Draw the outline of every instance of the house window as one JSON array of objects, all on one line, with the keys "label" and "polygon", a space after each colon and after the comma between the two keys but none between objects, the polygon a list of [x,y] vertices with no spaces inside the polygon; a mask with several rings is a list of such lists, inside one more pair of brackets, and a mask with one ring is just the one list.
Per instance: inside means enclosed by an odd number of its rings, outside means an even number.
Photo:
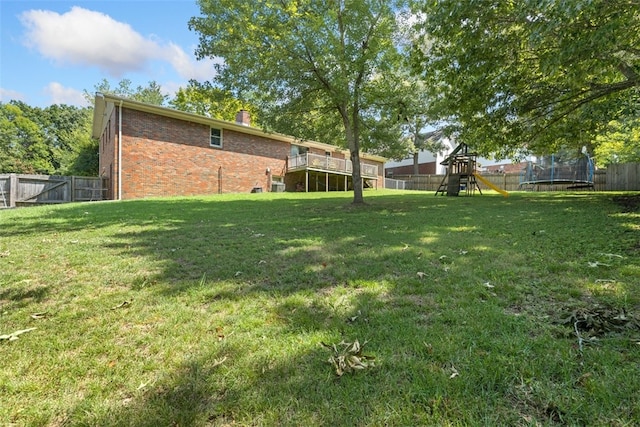
[{"label": "house window", "polygon": [[221,148],[222,146],[222,130],[220,129],[215,128],[211,128],[210,133],[210,146],[214,147],[218,147]]}]

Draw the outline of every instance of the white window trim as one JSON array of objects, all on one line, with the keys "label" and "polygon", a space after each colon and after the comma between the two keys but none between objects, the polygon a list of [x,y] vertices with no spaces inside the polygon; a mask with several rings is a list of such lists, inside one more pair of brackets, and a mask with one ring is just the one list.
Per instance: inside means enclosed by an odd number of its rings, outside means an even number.
[{"label": "white window trim", "polygon": [[[209,140],[209,146],[213,148],[222,148],[223,146],[223,129],[214,127],[210,127]],[[211,131],[214,130],[214,129],[219,131],[220,135],[220,144],[218,145],[212,144]]]}]

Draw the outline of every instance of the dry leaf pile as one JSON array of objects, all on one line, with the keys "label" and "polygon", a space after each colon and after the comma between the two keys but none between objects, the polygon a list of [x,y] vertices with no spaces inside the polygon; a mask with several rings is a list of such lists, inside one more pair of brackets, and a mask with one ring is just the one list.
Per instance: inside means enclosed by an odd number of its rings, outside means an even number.
[{"label": "dry leaf pile", "polygon": [[572,311],[567,317],[560,319],[559,323],[569,326],[574,326],[576,330],[591,337],[597,337],[614,333],[621,333],[631,331],[640,331],[640,318],[633,314],[620,309],[610,308],[596,305],[589,308],[583,308]]},{"label": "dry leaf pile", "polygon": [[361,345],[357,339],[352,343],[345,342],[344,340],[337,344],[330,344],[320,343],[325,347],[332,351],[332,353],[328,360],[328,361],[334,368],[338,376],[341,376],[345,373],[352,372],[374,366],[374,358],[373,356],[362,354],[362,348],[367,343],[366,341]]}]

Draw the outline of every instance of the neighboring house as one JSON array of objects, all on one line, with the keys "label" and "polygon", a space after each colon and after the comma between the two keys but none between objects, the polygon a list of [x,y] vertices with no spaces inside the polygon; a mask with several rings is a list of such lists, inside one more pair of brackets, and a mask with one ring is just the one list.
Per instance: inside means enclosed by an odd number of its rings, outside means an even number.
[{"label": "neighboring house", "polygon": [[[420,175],[442,174],[446,174],[446,166],[440,164],[454,149],[457,145],[453,139],[441,136],[439,141],[446,149],[439,153],[433,153],[424,149],[418,152],[418,171]],[[400,161],[390,161],[385,164],[385,176],[391,178],[398,175],[414,175],[414,160],[413,155]]]},{"label": "neighboring house", "polygon": [[506,161],[505,163],[501,163],[488,165],[482,167],[481,172],[489,174],[508,174],[521,173],[527,168],[528,162],[513,163]]},{"label": "neighboring house", "polygon": [[[454,139],[443,136],[441,136],[439,141],[446,149],[436,154],[426,150],[421,150],[418,154],[418,175],[445,175],[447,172],[447,166],[441,164],[458,145]],[[481,157],[477,157],[477,167],[480,173],[518,173],[526,168],[527,162],[517,163],[513,163],[508,160],[498,161]],[[414,160],[412,156],[400,161],[389,161],[385,163],[385,176],[391,178],[398,176],[415,175],[414,168]]]},{"label": "neighboring house", "polygon": [[[309,141],[300,141],[293,137],[264,131],[250,126],[248,113],[240,110],[234,123],[131,100],[116,96],[97,93],[95,99],[93,126],[93,137],[99,140],[100,175],[107,181],[107,199],[130,199],[147,197],[273,191],[345,191],[352,188],[350,152],[332,145]],[[384,186],[384,158],[362,153],[361,158],[361,170],[365,186],[379,188]]]}]

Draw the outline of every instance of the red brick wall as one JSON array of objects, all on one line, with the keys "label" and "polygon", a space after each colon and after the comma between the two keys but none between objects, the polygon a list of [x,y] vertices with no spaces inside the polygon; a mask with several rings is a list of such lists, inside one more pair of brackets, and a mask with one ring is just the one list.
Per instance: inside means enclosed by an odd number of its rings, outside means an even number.
[{"label": "red brick wall", "polygon": [[117,160],[116,156],[117,130],[116,122],[117,124],[116,107],[108,119],[107,125],[100,139],[99,156],[99,171],[101,177],[106,179],[107,192],[105,196],[108,199],[115,199],[117,196]]},{"label": "red brick wall", "polygon": [[263,191],[270,191],[270,176],[282,174],[290,148],[287,143],[227,130],[222,131],[222,148],[210,147],[210,126],[156,115],[123,108],[122,199],[162,196],[213,194],[219,192],[228,193],[249,192],[255,187],[261,187]]},{"label": "red brick wall", "polygon": [[[255,187],[261,187],[264,192],[271,190],[271,176],[285,176],[287,157],[290,153],[290,144],[264,137],[228,130],[222,130],[222,148],[210,147],[210,126],[203,124],[195,123],[124,108],[122,116],[122,199],[165,196],[213,194],[219,192],[228,193],[249,192]],[[100,141],[100,169],[102,177],[107,178],[107,198],[118,199],[117,153],[118,145],[118,108],[116,104]],[[295,191],[295,183],[287,181],[287,191]],[[378,187],[383,187],[382,169],[380,165]],[[325,155],[324,150],[311,147],[310,152]],[[341,153],[332,153],[334,157],[345,158]]]}]

